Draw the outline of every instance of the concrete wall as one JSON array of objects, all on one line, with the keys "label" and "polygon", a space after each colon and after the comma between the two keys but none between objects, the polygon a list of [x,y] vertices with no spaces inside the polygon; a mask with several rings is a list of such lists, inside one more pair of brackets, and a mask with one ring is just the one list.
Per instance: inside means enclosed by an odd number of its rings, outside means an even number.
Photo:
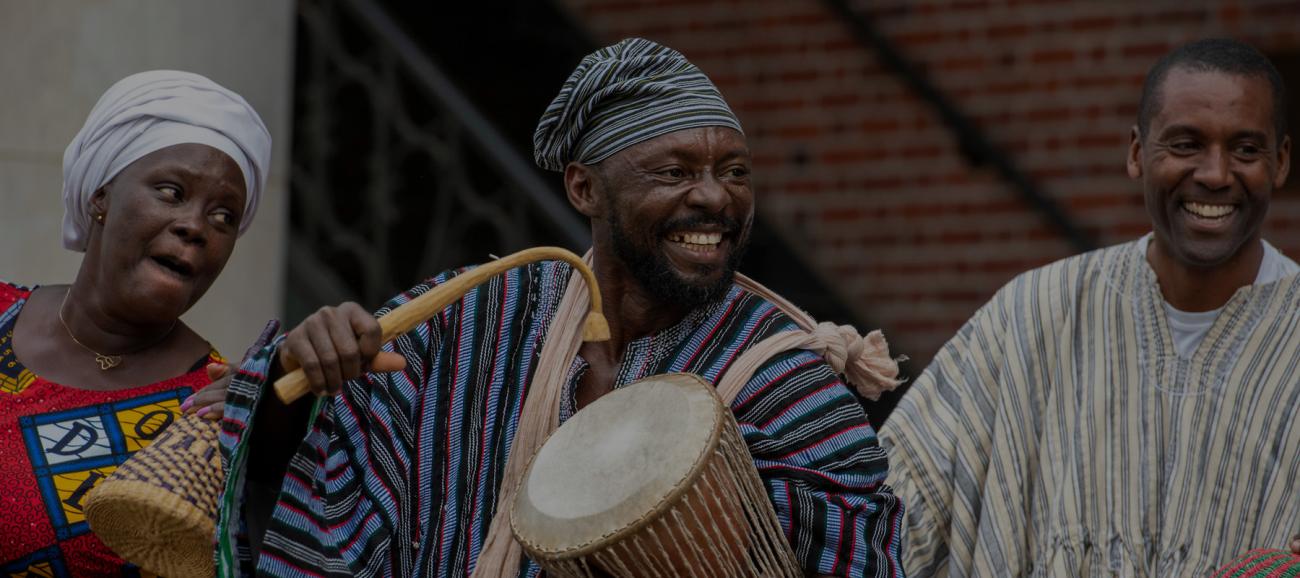
[{"label": "concrete wall", "polygon": [[0,278],[25,285],[65,283],[73,279],[82,256],[61,247],[61,162],[63,150],[81,126],[94,102],[111,84],[133,72],[169,67],[201,73],[243,95],[263,117],[275,141],[269,188],[250,231],[241,238],[223,275],[185,320],[229,357],[239,357],[267,319],[280,313],[284,264],[291,107],[294,6],[292,0],[247,0],[212,2],[205,0],[0,0]]}]

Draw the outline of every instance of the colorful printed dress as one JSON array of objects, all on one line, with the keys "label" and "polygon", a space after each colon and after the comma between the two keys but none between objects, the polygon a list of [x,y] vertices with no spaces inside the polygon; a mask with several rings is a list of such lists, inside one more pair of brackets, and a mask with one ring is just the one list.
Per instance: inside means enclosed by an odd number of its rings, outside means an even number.
[{"label": "colorful printed dress", "polygon": [[73,576],[139,576],[147,573],[115,556],[88,528],[82,509],[86,493],[137,450],[149,444],[178,414],[183,399],[207,384],[205,364],[222,359],[215,351],[197,362],[186,374],[157,383],[116,391],[91,391],[58,385],[30,372],[16,358],[12,341],[16,320],[31,291],[0,281],[0,479],[4,479],[0,495],[0,576],[68,577]]}]

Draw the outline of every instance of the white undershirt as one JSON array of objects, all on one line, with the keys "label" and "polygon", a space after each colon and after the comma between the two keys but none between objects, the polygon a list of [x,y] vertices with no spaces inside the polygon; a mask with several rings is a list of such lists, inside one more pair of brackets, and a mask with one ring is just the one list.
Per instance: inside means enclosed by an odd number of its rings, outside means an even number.
[{"label": "white undershirt", "polygon": [[[1222,308],[1201,312],[1187,312],[1176,309],[1166,301],[1163,304],[1178,355],[1183,358],[1190,358],[1213,325]],[[1264,252],[1254,285],[1259,285],[1273,282],[1300,272],[1300,265],[1283,255],[1266,241],[1262,241]],[[1153,234],[1149,233],[1138,241],[1140,251],[1145,255]]]}]

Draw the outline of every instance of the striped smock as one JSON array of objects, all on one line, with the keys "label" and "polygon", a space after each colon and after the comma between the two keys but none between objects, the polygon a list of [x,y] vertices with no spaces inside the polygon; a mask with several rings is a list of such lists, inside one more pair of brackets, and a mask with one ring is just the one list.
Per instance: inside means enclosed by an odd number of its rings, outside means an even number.
[{"label": "striped smock", "polygon": [[[525,396],[550,322],[573,269],[563,262],[541,262],[512,270],[478,287],[440,315],[384,347],[407,358],[405,372],[366,375],[345,385],[342,395],[321,404],[284,480],[255,570],[241,542],[244,453],[256,425],[250,422],[277,344],[273,344],[245,363],[231,387],[222,442],[230,474],[220,528],[219,573],[279,576],[470,576],[496,507],[499,487]],[[787,537],[803,566],[810,571],[838,576],[898,576],[902,506],[885,485],[886,459],[858,401],[821,358],[806,351],[793,351],[770,360],[751,380],[731,407]],[[729,364],[750,345],[796,325],[771,304],[734,286],[724,299],[693,311],[677,324],[628,344],[616,380],[616,388],[653,374],[690,371],[716,383]],[[394,298],[381,314],[452,278],[451,271]],[[518,576],[538,577],[538,566],[525,560]],[[569,395],[584,369],[579,359],[570,373]]]},{"label": "striped smock", "polygon": [[1225,305],[1191,357],[1178,356],[1157,280],[1137,241],[1066,259],[1019,276],[996,294],[942,350],[902,400],[881,435],[891,457],[891,482],[908,505],[906,568],[913,576],[1072,576],[1176,577],[1205,576],[1253,547],[1283,547],[1300,528],[1300,276],[1241,287]]}]

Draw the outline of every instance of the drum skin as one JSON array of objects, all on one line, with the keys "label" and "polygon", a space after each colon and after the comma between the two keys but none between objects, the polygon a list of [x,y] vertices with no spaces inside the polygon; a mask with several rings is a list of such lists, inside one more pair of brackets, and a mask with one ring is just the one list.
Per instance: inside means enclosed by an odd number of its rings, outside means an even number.
[{"label": "drum skin", "polygon": [[554,578],[604,576],[634,578],[670,576],[796,576],[797,570],[730,410],[722,405],[711,385],[691,374],[671,374],[652,377],[606,394],[575,415],[548,438],[521,481],[511,513],[511,529],[528,554]]},{"label": "drum skin", "polygon": [[650,578],[664,576],[736,576],[736,569],[745,567],[747,554],[753,542],[747,527],[741,495],[736,483],[718,456],[703,468],[691,491],[682,494],[679,502],[668,508],[663,514],[648,522],[640,531],[627,536],[624,540],[593,554],[594,566],[606,575],[633,578]]}]

